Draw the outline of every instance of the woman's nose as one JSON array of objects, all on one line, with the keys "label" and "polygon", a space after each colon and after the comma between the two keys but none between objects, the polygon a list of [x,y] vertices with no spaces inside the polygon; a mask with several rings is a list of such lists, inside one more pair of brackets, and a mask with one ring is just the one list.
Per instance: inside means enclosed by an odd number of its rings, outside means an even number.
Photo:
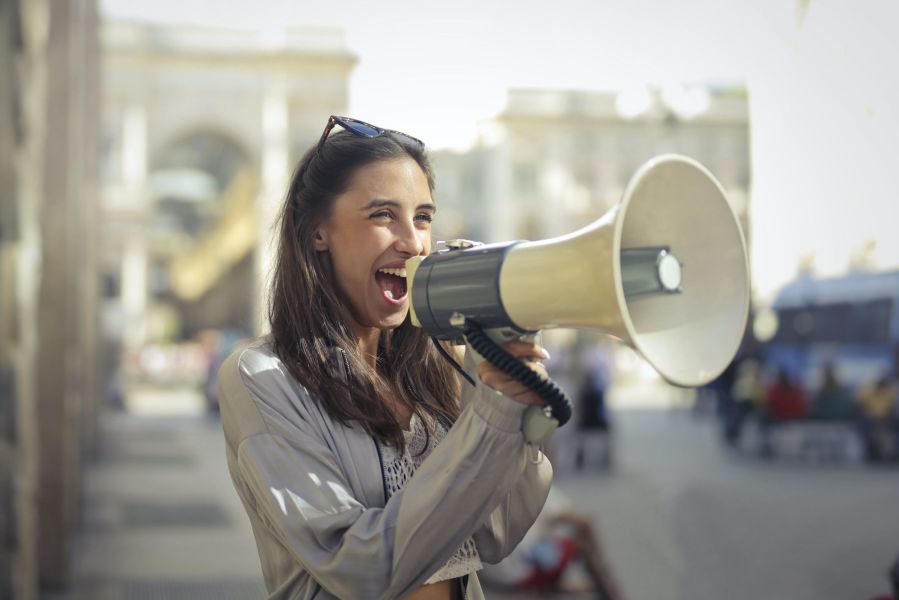
[{"label": "woman's nose", "polygon": [[414,223],[407,223],[402,226],[398,232],[397,239],[395,243],[396,249],[401,252],[413,256],[420,255],[424,249],[424,237],[427,233],[416,228]]}]

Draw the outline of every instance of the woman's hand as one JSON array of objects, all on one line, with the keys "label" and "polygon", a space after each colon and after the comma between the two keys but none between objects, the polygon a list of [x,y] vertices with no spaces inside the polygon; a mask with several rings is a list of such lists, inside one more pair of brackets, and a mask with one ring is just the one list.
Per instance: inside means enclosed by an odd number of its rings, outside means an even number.
[{"label": "woman's hand", "polygon": [[[546,403],[536,394],[524,385],[513,379],[486,360],[478,364],[478,374],[483,383],[515,401],[525,404],[542,405]],[[545,360],[549,358],[548,352],[537,344],[518,340],[509,342],[504,345],[505,350],[514,356],[525,361],[526,365],[545,378],[548,378],[547,372],[540,360]]]}]

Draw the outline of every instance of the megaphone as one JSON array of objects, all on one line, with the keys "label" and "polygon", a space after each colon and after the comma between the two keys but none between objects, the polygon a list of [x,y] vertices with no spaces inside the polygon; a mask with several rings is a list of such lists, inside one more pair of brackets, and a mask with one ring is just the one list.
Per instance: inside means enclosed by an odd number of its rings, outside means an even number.
[{"label": "megaphone", "polygon": [[651,159],[632,176],[619,205],[591,224],[573,233],[541,241],[521,241],[447,249],[407,261],[407,284],[411,292],[411,321],[439,339],[460,339],[460,325],[469,319],[485,329],[504,329],[524,333],[553,328],[595,328],[632,346],[666,380],[680,386],[700,386],[716,378],[732,360],[743,337],[749,310],[749,270],[746,247],[741,228],[721,186],[703,165],[687,157],[670,154]]}]

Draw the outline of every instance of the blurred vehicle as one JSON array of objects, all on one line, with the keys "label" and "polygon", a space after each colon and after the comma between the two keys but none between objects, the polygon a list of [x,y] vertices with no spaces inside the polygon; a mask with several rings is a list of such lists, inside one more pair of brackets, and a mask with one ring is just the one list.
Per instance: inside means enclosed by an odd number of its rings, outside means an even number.
[{"label": "blurred vehicle", "polygon": [[[867,417],[865,400],[878,382],[895,380],[899,360],[899,271],[878,273],[857,272],[838,278],[820,279],[804,276],[783,288],[772,305],[775,327],[770,338],[762,345],[760,354],[770,381],[776,372],[779,379],[789,379],[797,385],[797,394],[804,394],[811,403],[798,402],[785,416],[776,411],[779,396],[768,389],[759,414],[767,430],[776,425],[780,429],[801,429],[800,444],[804,447],[817,447],[833,457],[844,454],[855,436],[861,435],[868,460],[897,453],[893,443],[875,444],[875,425],[892,437],[896,422],[895,395],[888,386],[876,422]],[[765,431],[762,448],[769,452],[769,431]],[[738,428],[732,428],[731,443],[739,437]]]},{"label": "blurred vehicle", "polygon": [[778,295],[772,307],[776,315],[777,326],[774,335],[764,346],[765,363],[785,368],[808,390],[818,388],[823,378],[825,364],[832,363],[852,395],[887,374],[895,373],[899,344],[899,271],[879,273],[857,272],[839,278],[819,279],[803,277],[786,286]]}]

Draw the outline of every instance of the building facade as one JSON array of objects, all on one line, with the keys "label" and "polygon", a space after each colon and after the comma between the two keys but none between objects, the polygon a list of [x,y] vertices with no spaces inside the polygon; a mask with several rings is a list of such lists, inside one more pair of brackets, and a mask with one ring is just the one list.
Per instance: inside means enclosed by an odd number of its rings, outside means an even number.
[{"label": "building facade", "polygon": [[317,139],[329,114],[346,110],[348,76],[357,59],[346,50],[341,32],[332,30],[289,31],[273,39],[246,32],[162,28],[134,23],[100,23],[95,0],[14,0],[0,4],[0,72],[6,84],[0,91],[0,598],[35,599],[45,591],[65,588],[71,575],[72,535],[81,513],[83,463],[95,453],[97,422],[122,345],[141,345],[156,336],[179,336],[207,326],[229,324],[257,331],[265,299],[258,295],[271,255],[272,224],[298,154]]},{"label": "building facade", "polygon": [[106,292],[105,314],[111,338],[122,338],[127,348],[138,348],[148,342],[190,338],[205,328],[229,328],[251,335],[264,329],[265,300],[262,294],[271,262],[273,225],[298,155],[319,136],[329,114],[346,110],[349,75],[357,60],[346,48],[341,30],[306,28],[266,36],[253,32],[110,21],[102,29],[104,53],[102,188],[105,229],[102,266]]},{"label": "building facade", "polygon": [[494,143],[481,145],[467,154],[437,153],[438,190],[462,217],[454,219],[454,228],[493,241],[512,239],[541,239],[570,232],[598,218],[620,201],[628,181],[642,164],[657,154],[674,152],[690,156],[705,165],[719,179],[746,231],[750,180],[748,103],[744,88],[716,89],[693,88],[687,98],[661,90],[642,90],[635,99],[627,93],[537,90],[510,90],[506,109],[495,121]]}]

